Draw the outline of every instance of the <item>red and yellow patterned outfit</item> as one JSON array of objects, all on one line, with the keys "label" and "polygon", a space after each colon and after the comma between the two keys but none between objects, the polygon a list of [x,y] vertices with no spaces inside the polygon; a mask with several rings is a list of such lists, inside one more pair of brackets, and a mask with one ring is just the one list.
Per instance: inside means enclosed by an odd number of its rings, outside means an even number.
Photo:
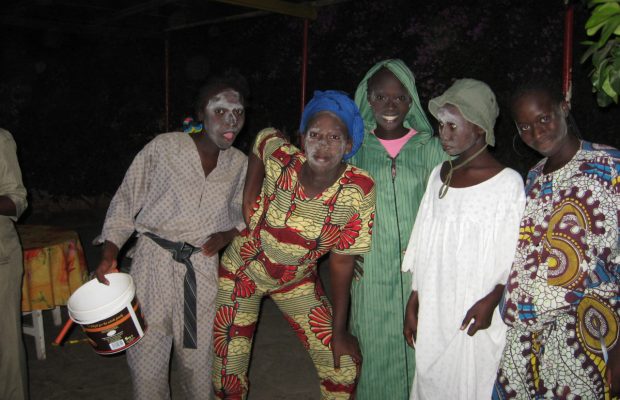
[{"label": "red and yellow patterned outfit", "polygon": [[317,275],[317,260],[329,252],[350,255],[364,254],[370,250],[375,203],[374,182],[367,172],[349,165],[334,184],[313,198],[306,196],[299,180],[300,170],[306,159],[301,151],[280,137],[272,127],[259,132],[253,152],[264,162],[265,178],[248,228],[232,242],[221,259],[214,333],[215,356],[213,377],[217,398],[244,399],[248,388],[247,371],[252,341],[262,297],[268,295],[276,303],[312,358],[320,378],[322,399],[350,398],[354,391],[359,370],[349,355],[342,357],[340,370],[334,370],[330,347],[332,324],[331,306],[324,293]]}]

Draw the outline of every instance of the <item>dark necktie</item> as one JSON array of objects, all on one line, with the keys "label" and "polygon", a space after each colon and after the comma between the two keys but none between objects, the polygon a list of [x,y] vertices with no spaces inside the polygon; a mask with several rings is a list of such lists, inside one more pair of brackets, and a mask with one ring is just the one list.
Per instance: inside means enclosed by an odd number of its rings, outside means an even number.
[{"label": "dark necktie", "polygon": [[197,344],[196,296],[197,292],[196,278],[195,271],[190,259],[191,255],[202,250],[198,247],[195,247],[185,242],[173,242],[162,238],[149,232],[143,233],[161,247],[170,252],[174,260],[185,265],[186,269],[184,280],[184,324],[183,347],[186,348],[197,349]]}]

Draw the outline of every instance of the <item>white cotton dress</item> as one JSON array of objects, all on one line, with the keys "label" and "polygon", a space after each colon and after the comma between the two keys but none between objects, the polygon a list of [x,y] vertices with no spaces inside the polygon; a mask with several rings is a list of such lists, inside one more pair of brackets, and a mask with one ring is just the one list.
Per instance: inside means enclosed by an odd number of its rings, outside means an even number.
[{"label": "white cotton dress", "polygon": [[496,285],[506,283],[515,252],[521,217],[525,202],[522,177],[515,171],[507,167],[487,181],[465,188],[450,188],[444,198],[439,199],[438,193],[442,184],[439,164],[431,173],[403,261],[403,271],[411,271],[413,275],[412,287],[419,297],[418,327],[416,345],[416,370],[410,399],[491,399],[492,390],[505,341],[506,328],[496,308],[489,329],[478,331],[472,338],[459,329],[466,313],[476,302],[492,291]]}]

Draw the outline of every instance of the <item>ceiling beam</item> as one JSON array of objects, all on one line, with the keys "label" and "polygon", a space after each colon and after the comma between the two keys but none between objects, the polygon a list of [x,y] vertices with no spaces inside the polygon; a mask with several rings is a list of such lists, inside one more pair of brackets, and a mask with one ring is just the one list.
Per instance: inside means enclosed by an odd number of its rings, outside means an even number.
[{"label": "ceiling beam", "polygon": [[67,23],[56,21],[0,15],[0,26],[4,25],[37,30],[44,30],[55,31],[73,34],[88,34],[98,36],[105,35],[128,38],[137,37],[152,37],[161,35],[160,31],[144,28],[140,29],[132,28],[98,27],[76,23]]},{"label": "ceiling beam", "polygon": [[304,3],[298,4],[280,0],[214,0],[223,3],[246,7],[266,11],[313,20],[317,18],[317,13],[316,8],[311,5]]},{"label": "ceiling beam", "polygon": [[139,14],[145,11],[151,10],[169,3],[173,3],[178,0],[152,0],[141,3],[128,7],[117,12],[110,16],[102,18],[92,23],[92,26],[99,26],[106,25],[112,22],[120,20],[136,14]]},{"label": "ceiling beam", "polygon": [[216,18],[172,26],[166,29],[165,28],[165,32],[170,32],[192,28],[200,26],[216,24],[220,23],[236,21],[261,16],[268,15],[271,13],[264,11],[253,11],[246,13],[242,14],[238,14],[225,17]]}]

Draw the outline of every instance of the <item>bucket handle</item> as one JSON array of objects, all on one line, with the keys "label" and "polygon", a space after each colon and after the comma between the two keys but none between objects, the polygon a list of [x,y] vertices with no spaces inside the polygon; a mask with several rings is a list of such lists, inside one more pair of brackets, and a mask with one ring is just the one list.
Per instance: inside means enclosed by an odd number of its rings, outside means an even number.
[{"label": "bucket handle", "polygon": [[63,342],[64,338],[73,324],[73,320],[69,318],[54,341],[53,342],[54,345],[60,346]]}]

